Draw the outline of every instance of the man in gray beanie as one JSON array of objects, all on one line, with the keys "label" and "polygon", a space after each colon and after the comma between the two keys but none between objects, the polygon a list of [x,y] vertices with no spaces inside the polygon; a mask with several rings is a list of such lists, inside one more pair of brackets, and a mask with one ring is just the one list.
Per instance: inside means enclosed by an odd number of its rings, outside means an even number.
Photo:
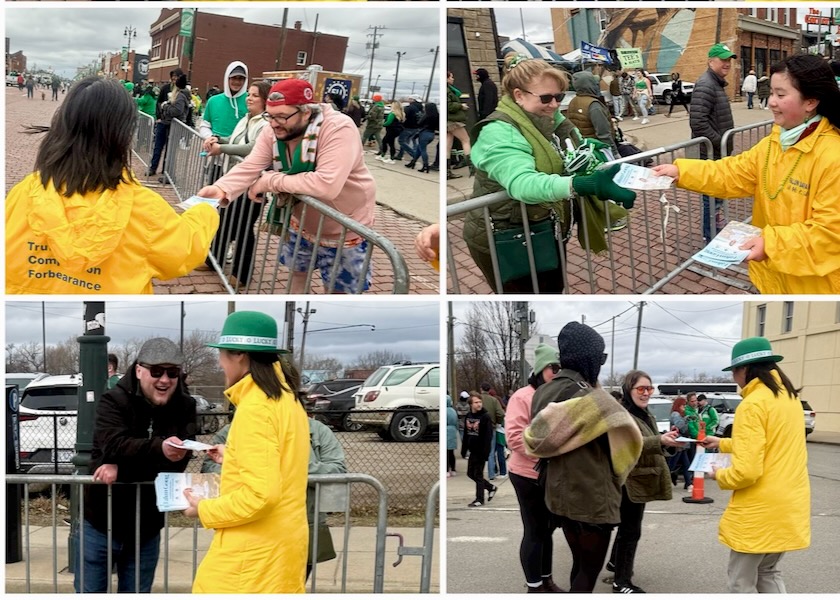
[{"label": "man in gray beanie", "polygon": [[[103,393],[96,406],[90,467],[94,480],[108,483],[152,482],[160,472],[184,472],[191,457],[190,452],[177,446],[187,439],[194,439],[196,432],[196,402],[187,393],[183,381],[183,356],[176,344],[165,338],[152,338],[143,344],[136,360],[113,388]],[[160,531],[164,524],[163,514],[157,510],[153,485],[140,485],[139,506],[136,497],[137,486],[125,485],[111,488],[112,520],[111,548],[117,574],[119,592],[150,592],[160,551]],[[74,587],[77,593],[106,592],[108,576],[108,485],[90,485],[85,487],[85,518],[78,526],[83,529],[83,549],[78,531],[73,534],[76,543]],[[84,581],[81,580],[80,558],[84,559]],[[139,540],[135,537],[139,518]],[[139,549],[139,566],[135,555]]]}]

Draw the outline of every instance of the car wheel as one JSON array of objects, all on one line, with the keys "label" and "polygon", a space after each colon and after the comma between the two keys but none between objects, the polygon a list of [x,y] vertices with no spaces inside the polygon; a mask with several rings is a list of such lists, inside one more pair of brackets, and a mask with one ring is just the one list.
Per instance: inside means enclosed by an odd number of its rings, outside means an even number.
[{"label": "car wheel", "polygon": [[346,413],[342,416],[341,423],[341,427],[343,431],[350,432],[355,432],[359,431],[363,428],[363,424],[352,422],[350,413]]},{"label": "car wheel", "polygon": [[669,105],[672,103],[672,92],[669,90],[665,90],[663,93],[662,97],[663,101],[664,104]]},{"label": "car wheel", "polygon": [[727,438],[731,438],[732,436],[732,425],[728,425],[725,429],[723,435],[723,437]]},{"label": "car wheel", "polygon": [[427,423],[426,416],[421,413],[409,412],[411,413],[397,413],[392,420],[390,430],[392,436],[395,441],[402,442],[411,442],[419,440],[425,432]]},{"label": "car wheel", "polygon": [[205,428],[205,432],[211,434],[215,434],[220,428],[218,418],[214,417],[205,421],[206,426]]}]

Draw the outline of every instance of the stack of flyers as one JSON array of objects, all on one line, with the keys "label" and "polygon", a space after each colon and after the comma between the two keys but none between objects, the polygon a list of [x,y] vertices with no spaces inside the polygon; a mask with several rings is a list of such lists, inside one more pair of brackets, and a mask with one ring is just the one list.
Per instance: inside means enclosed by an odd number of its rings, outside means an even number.
[{"label": "stack of flyers", "polygon": [[743,261],[749,253],[749,250],[740,250],[739,247],[749,240],[761,236],[761,229],[743,222],[730,221],[707,246],[693,256],[694,260],[712,267],[723,269],[728,268]]},{"label": "stack of flyers", "polygon": [[705,473],[713,473],[713,467],[724,468],[731,466],[731,454],[723,453],[697,453],[688,470],[694,472],[701,471]]},{"label": "stack of flyers", "polygon": [[220,475],[213,473],[160,473],[155,479],[154,484],[155,488],[157,508],[161,512],[184,510],[190,506],[184,494],[184,490],[190,488],[194,496],[205,498],[214,498],[219,496]]},{"label": "stack of flyers", "polygon": [[658,176],[650,169],[640,166],[627,163],[623,163],[613,179],[614,182],[621,187],[636,190],[668,190],[672,185],[675,179],[665,176]]},{"label": "stack of flyers", "polygon": [[186,210],[200,204],[207,204],[216,209],[219,205],[219,200],[211,198],[206,198],[195,195],[174,206]]}]

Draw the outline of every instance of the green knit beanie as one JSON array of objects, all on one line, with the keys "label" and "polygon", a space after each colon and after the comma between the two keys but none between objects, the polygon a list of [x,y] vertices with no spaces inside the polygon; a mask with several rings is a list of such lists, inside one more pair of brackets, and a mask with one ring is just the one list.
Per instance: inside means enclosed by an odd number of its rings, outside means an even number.
[{"label": "green knit beanie", "polygon": [[546,344],[542,343],[537,346],[535,353],[535,358],[533,372],[537,374],[541,373],[543,369],[550,365],[559,363],[558,351],[554,348]]}]

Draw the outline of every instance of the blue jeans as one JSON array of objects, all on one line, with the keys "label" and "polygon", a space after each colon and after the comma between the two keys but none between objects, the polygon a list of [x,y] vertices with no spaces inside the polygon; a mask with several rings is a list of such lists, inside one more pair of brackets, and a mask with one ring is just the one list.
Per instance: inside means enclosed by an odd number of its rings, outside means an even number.
[{"label": "blue jeans", "polygon": [[746,92],[747,96],[747,108],[752,110],[753,106],[753,100],[755,93],[753,92]]},{"label": "blue jeans", "polygon": [[428,167],[429,163],[427,151],[427,146],[434,140],[435,134],[433,131],[427,130],[422,130],[417,138],[417,142],[411,149],[411,155],[414,160],[421,158],[423,166]]},{"label": "blue jeans", "polygon": [[150,174],[155,174],[167,144],[169,134],[170,124],[166,123],[155,123],[154,146],[153,153],[149,167]]},{"label": "blue jeans", "polygon": [[398,138],[399,146],[399,151],[396,159],[401,160],[405,153],[413,157],[413,149],[416,143],[415,141],[420,131],[419,129],[403,129]]},{"label": "blue jeans", "polygon": [[496,469],[496,464],[498,460],[499,475],[506,476],[507,472],[506,463],[504,453],[505,447],[496,443],[496,435],[494,430],[491,440],[491,448],[488,460],[488,479],[493,479],[497,476]]},{"label": "blue jeans", "polygon": [[722,211],[723,207],[722,200],[714,199],[714,215],[715,231],[713,235],[710,222],[711,200],[709,196],[703,194],[703,224],[702,222],[704,243],[707,243],[717,235],[725,224]]},{"label": "blue jeans", "polygon": [[[140,559],[139,572],[135,567],[135,544],[124,544],[118,539],[112,539],[112,558],[118,577],[118,593],[134,593],[136,588],[136,577],[139,576],[139,592],[150,594],[160,551],[160,533],[148,541],[140,544]],[[107,589],[108,572],[107,557],[107,534],[100,532],[84,519],[82,526],[84,530],[84,593],[104,593]],[[80,577],[80,558],[81,552],[79,534],[74,535],[76,548],[74,570],[74,586],[76,593],[82,593]]]}]

